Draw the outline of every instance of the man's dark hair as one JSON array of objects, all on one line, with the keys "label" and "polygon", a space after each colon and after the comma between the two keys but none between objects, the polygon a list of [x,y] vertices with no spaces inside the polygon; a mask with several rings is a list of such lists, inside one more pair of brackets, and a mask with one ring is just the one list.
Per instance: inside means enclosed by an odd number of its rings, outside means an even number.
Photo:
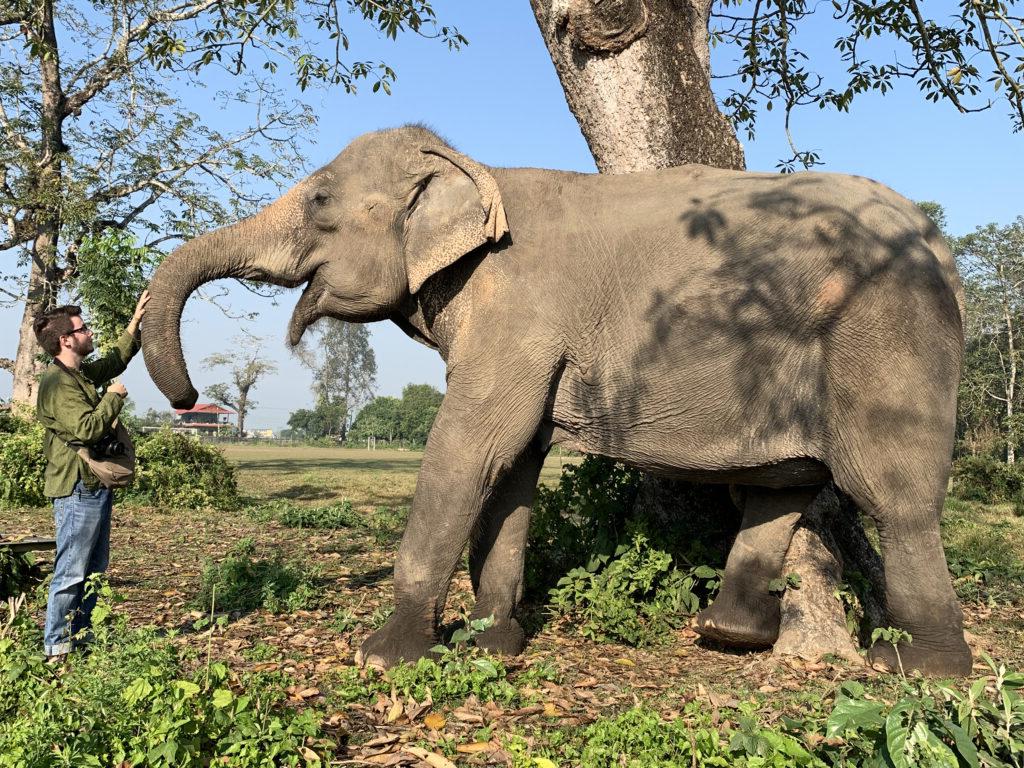
[{"label": "man's dark hair", "polygon": [[33,327],[36,338],[46,353],[55,357],[61,352],[60,341],[61,336],[68,335],[73,331],[72,317],[81,316],[81,307],[74,305],[64,305],[39,314],[33,320]]}]

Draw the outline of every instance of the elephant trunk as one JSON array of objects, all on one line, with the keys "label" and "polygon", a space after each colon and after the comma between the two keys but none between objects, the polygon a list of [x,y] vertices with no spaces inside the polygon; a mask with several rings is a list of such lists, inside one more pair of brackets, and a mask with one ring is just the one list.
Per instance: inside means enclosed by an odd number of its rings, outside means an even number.
[{"label": "elephant trunk", "polygon": [[152,380],[175,408],[187,409],[194,406],[198,395],[190,380],[182,350],[180,335],[180,323],[185,303],[192,292],[205,283],[219,278],[240,277],[245,270],[244,263],[235,252],[237,248],[227,247],[232,228],[213,232],[191,241],[172,252],[157,269],[149,287],[151,298],[143,324],[142,347],[146,366]]},{"label": "elephant trunk", "polygon": [[[256,216],[229,227],[216,230],[186,243],[170,254],[157,269],[150,285],[151,299],[143,325],[142,344],[145,361],[150,377],[175,408],[192,408],[199,396],[189,377],[181,346],[180,324],[184,306],[191,293],[207,282],[223,278],[251,279],[292,287],[306,281],[309,271],[302,262],[303,248],[296,235],[294,210],[289,210],[292,195],[287,195]],[[284,230],[273,225],[274,221],[290,219],[293,226]]]}]

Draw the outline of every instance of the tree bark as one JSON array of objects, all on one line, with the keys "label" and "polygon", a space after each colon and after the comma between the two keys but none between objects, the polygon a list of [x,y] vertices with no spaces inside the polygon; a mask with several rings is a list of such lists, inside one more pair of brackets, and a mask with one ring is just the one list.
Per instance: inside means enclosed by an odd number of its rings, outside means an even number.
[{"label": "tree bark", "polygon": [[623,173],[697,163],[738,170],[744,167],[743,151],[727,120],[719,111],[711,91],[707,29],[710,0],[531,0],[532,7],[571,108],[581,128],[601,173]]},{"label": "tree bark", "polygon": [[[62,221],[59,215],[51,212],[38,221],[31,254],[32,262],[26,296],[26,302],[19,330],[19,343],[13,370],[12,403],[23,408],[34,408],[38,376],[44,367],[39,359],[41,350],[35,338],[32,326],[35,315],[54,306],[65,273],[57,265],[57,250]],[[52,0],[44,0],[35,9],[30,33],[39,47],[38,59],[41,77],[40,149],[36,176],[32,195],[39,200],[58,194],[62,181],[62,154],[64,150],[62,131],[65,99],[60,76],[59,54],[55,29]]]},{"label": "tree bark", "polygon": [[[741,170],[745,168],[743,150],[729,122],[719,111],[710,86],[708,27],[711,0],[531,0],[532,8],[573,113],[602,173],[627,173],[694,163]],[[801,523],[787,559],[787,572],[797,572],[807,587],[786,592],[780,651],[851,656],[853,652],[841,604],[834,596],[843,566],[838,543],[827,533],[834,523],[852,526],[851,541],[868,543],[856,514],[837,520],[838,501],[833,505],[824,504]],[[668,505],[653,511],[656,517],[679,512],[683,507],[670,501],[674,484],[648,477],[639,502]],[[868,552],[852,546],[846,563],[870,578],[881,573],[860,562]]]}]

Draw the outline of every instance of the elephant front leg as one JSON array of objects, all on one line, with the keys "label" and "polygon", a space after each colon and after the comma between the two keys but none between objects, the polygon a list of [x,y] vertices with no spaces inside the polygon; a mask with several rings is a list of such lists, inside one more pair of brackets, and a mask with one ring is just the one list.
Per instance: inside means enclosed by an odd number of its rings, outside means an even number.
[{"label": "elephant front leg", "polygon": [[470,545],[469,564],[476,602],[470,619],[493,618],[494,624],[476,636],[476,644],[489,651],[509,655],[519,655],[525,646],[525,634],[515,615],[523,593],[524,564],[531,509],[545,453],[532,445],[520,458],[492,497],[479,522]]},{"label": "elephant front leg", "polygon": [[439,625],[451,581],[460,557],[490,495],[526,448],[535,433],[543,403],[542,395],[537,401],[537,414],[532,418],[514,418],[508,406],[509,398],[499,396],[481,400],[465,397],[450,378],[447,393],[431,431],[417,483],[410,518],[399,549],[394,575],[395,611],[387,623],[367,639],[356,656],[356,662],[385,669],[403,660],[413,661],[428,654],[439,641]]},{"label": "elephant front leg", "polygon": [[713,604],[698,614],[696,630],[704,637],[730,646],[744,648],[765,648],[775,644],[779,631],[781,606],[779,597],[769,591],[770,583],[781,576],[785,558],[798,521],[821,489],[817,487],[809,488],[775,489],[748,487],[741,529],[730,551],[720,591]]}]

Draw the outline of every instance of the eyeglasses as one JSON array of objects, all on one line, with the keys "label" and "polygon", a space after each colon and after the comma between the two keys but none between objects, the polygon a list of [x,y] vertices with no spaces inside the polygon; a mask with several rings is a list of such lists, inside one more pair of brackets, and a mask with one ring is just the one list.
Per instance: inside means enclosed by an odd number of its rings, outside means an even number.
[{"label": "eyeglasses", "polygon": [[91,334],[92,330],[88,326],[83,324],[81,327],[74,329],[65,335],[69,336],[73,335],[77,333],[86,333]]}]

